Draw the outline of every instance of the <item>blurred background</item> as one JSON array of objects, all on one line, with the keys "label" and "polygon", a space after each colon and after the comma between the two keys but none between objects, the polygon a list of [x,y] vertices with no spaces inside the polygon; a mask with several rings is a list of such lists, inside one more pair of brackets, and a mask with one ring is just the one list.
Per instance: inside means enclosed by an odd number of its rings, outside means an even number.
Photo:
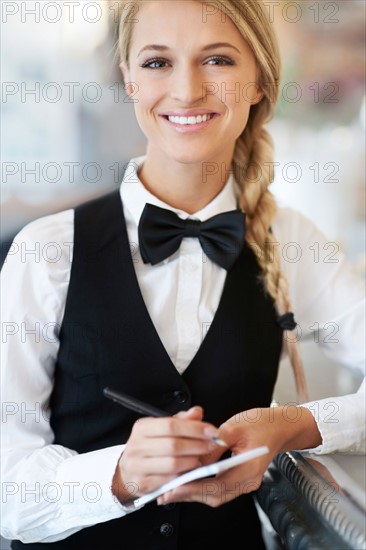
[{"label": "blurred background", "polygon": [[[32,219],[73,206],[86,199],[101,194],[119,185],[126,161],[145,152],[145,139],[135,121],[132,104],[126,99],[116,56],[117,27],[121,11],[117,0],[70,2],[28,1],[2,2],[2,129],[1,236],[3,257],[15,232]],[[359,273],[365,274],[365,157],[365,0],[309,1],[294,2],[267,0],[264,4],[277,30],[283,61],[281,92],[275,118],[269,126],[275,142],[276,164],[273,191],[281,203],[297,208],[314,221],[332,242],[337,242]]]}]

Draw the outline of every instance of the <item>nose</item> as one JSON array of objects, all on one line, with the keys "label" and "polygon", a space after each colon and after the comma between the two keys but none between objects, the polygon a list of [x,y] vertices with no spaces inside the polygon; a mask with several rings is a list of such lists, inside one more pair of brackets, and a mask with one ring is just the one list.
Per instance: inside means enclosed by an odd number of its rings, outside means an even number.
[{"label": "nose", "polygon": [[202,100],[202,96],[204,95],[204,84],[202,76],[200,73],[199,68],[186,63],[176,67],[171,79],[170,86],[170,92],[172,99],[188,105],[194,104],[196,102]]}]

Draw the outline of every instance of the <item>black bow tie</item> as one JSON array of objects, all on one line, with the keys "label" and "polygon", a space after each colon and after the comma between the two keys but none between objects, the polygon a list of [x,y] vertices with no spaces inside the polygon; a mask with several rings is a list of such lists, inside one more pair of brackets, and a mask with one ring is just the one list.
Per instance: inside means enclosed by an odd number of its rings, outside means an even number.
[{"label": "black bow tie", "polygon": [[183,237],[197,237],[204,252],[211,260],[227,270],[233,265],[240,253],[244,243],[245,229],[245,214],[239,210],[231,211],[216,215],[203,222],[196,220],[188,219],[184,220],[180,218],[173,212],[150,204],[146,204],[141,216],[138,229],[140,252],[144,263],[156,264],[175,253],[180,246]]}]

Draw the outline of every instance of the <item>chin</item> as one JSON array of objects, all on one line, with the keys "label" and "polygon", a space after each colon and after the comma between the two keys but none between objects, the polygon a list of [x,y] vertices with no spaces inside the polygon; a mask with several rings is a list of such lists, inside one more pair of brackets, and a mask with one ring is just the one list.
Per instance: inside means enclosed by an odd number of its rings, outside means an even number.
[{"label": "chin", "polygon": [[211,152],[206,152],[201,149],[199,145],[194,148],[179,151],[175,150],[169,154],[168,152],[166,156],[177,162],[184,164],[200,164],[204,162],[214,162],[217,157],[218,156]]}]

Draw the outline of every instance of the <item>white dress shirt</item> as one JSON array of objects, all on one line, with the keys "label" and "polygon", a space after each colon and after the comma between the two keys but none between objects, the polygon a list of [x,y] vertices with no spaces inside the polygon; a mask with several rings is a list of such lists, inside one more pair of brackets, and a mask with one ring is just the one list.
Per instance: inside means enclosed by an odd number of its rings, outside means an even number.
[{"label": "white dress shirt", "polygon": [[[54,435],[49,423],[49,399],[52,389],[55,363],[59,346],[58,333],[62,322],[72,260],[74,211],[70,209],[35,221],[27,225],[16,237],[2,269],[2,509],[2,536],[27,542],[52,542],[63,539],[82,528],[123,516],[124,512],[110,490],[111,482],[123,445],[82,454],[54,443]],[[232,174],[219,195],[203,209],[191,216],[160,201],[143,186],[137,175],[145,157],[139,157],[131,160],[123,178],[121,193],[134,266],[145,303],[162,342],[178,371],[182,373],[194,356],[215,314],[225,281],[226,271],[206,258],[197,239],[184,238],[180,248],[173,256],[154,266],[143,263],[138,248],[137,227],[145,202],[173,210],[182,218],[192,217],[203,221],[216,214],[236,208],[235,186]],[[319,323],[320,331],[329,321],[338,325],[337,344],[320,337],[319,344],[329,358],[352,369],[364,371],[364,281],[355,275],[340,251],[333,257],[334,263],[324,261],[324,257],[317,258],[314,242],[322,252],[328,240],[307,218],[291,208],[280,207],[272,225],[273,235],[279,246],[282,268],[288,279],[290,296],[297,321],[304,335],[309,334],[314,323]],[[338,406],[337,423],[328,422],[327,399],[306,405],[314,415],[323,438],[323,444],[312,451],[319,454],[329,453],[337,450],[356,453],[365,452],[365,395],[363,386],[354,394],[331,399]]]}]

